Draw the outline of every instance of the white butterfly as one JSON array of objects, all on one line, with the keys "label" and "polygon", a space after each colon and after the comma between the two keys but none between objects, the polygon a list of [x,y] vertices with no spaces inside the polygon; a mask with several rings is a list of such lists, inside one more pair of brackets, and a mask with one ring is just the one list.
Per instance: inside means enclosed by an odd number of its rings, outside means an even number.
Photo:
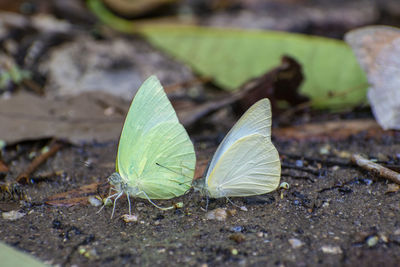
[{"label": "white butterfly", "polygon": [[281,173],[281,166],[278,152],[271,141],[271,121],[272,116],[269,100],[265,98],[259,101],[249,108],[229,132],[217,149],[211,161],[205,177],[194,182],[194,188],[212,198],[246,196],[263,194],[275,190],[279,184]]}]

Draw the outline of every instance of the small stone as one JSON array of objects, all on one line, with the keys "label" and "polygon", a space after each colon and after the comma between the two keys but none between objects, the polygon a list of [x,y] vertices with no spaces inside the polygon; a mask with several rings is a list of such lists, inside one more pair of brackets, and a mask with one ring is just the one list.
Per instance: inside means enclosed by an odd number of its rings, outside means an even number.
[{"label": "small stone", "polygon": [[17,220],[25,216],[27,214],[22,212],[21,212],[17,210],[13,210],[8,212],[3,212],[2,215],[3,219],[13,221]]},{"label": "small stone", "polygon": [[388,243],[389,241],[389,239],[387,235],[383,233],[380,233],[379,236],[380,240],[384,241],[382,242]]},{"label": "small stone", "polygon": [[319,149],[319,153],[322,155],[326,155],[330,153],[330,148],[331,150],[330,144],[329,146],[328,144],[323,146]]},{"label": "small stone", "polygon": [[321,247],[323,253],[327,254],[338,255],[336,254],[341,254],[343,253],[341,248],[338,246],[326,245]]},{"label": "small stone", "polygon": [[393,183],[391,183],[387,185],[387,189],[385,193],[392,193],[396,192],[400,190],[400,185]]},{"label": "small stone", "polygon": [[371,236],[367,238],[366,242],[369,247],[373,247],[374,246],[378,243],[379,239],[379,237],[375,235],[373,236]]},{"label": "small stone", "polygon": [[379,161],[384,162],[388,162],[390,160],[388,156],[382,153],[378,153],[377,157]]},{"label": "small stone", "polygon": [[230,216],[235,216],[237,214],[237,210],[235,209],[229,209],[228,211],[227,209],[227,214]]},{"label": "small stone", "polygon": [[241,226],[234,226],[229,229],[233,232],[241,232],[245,229]]},{"label": "small stone", "polygon": [[243,243],[241,242],[245,241],[245,236],[243,234],[239,233],[233,233],[235,234],[231,234],[229,237],[229,239],[234,241],[239,244],[239,243]]},{"label": "small stone", "polygon": [[301,160],[296,160],[295,163],[296,167],[303,167],[304,165],[303,161]]},{"label": "small stone", "polygon": [[79,254],[80,254],[89,259],[94,259],[98,258],[98,256],[97,252],[95,248],[91,248],[88,246],[80,246],[78,249]]},{"label": "small stone", "polygon": [[393,234],[396,235],[400,235],[400,228],[399,228],[395,230]]},{"label": "small stone", "polygon": [[258,232],[257,231],[256,236],[261,238],[264,237],[264,233],[262,232]]},{"label": "small stone", "polygon": [[183,202],[177,202],[179,203],[174,203],[174,205],[173,206],[177,209],[183,208],[184,204]]},{"label": "small stone", "polygon": [[240,210],[244,211],[248,211],[248,210],[246,206],[242,206],[241,205]]},{"label": "small stone", "polygon": [[216,208],[218,209],[215,209],[206,213],[206,215],[205,215],[207,220],[211,220],[224,221],[226,220],[228,215],[226,210],[221,208]]},{"label": "small stone", "polygon": [[138,221],[138,216],[137,216],[133,214],[131,215],[129,214],[125,214],[120,217],[127,223],[136,222]]},{"label": "small stone", "polygon": [[292,247],[292,248],[296,249],[301,247],[305,244],[302,241],[296,238],[292,238],[288,240],[288,241]]},{"label": "small stone", "polygon": [[92,196],[88,198],[88,202],[93,206],[97,207],[102,205],[104,203],[101,200],[96,197]]}]

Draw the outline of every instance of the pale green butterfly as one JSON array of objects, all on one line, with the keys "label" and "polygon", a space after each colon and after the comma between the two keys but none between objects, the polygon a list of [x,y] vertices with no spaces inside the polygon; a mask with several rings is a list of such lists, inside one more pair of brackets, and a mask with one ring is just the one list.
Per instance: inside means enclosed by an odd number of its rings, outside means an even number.
[{"label": "pale green butterfly", "polygon": [[256,195],[267,193],[276,189],[279,184],[281,173],[281,166],[278,152],[271,141],[271,126],[272,116],[269,100],[265,98],[259,101],[249,108],[229,132],[218,147],[210,163],[205,177],[194,182],[194,188],[211,198],[230,197],[238,197]]},{"label": "pale green butterfly", "polygon": [[179,122],[176,114],[159,81],[155,76],[151,76],[143,84],[137,92],[132,102],[124,124],[119,142],[116,163],[116,171],[107,179],[117,192],[106,199],[115,197],[112,215],[113,216],[117,199],[126,194],[128,199],[130,215],[131,211],[129,196],[147,199],[156,206],[150,199],[168,199],[182,195],[190,189],[194,173],[196,159],[193,145],[183,125]]}]

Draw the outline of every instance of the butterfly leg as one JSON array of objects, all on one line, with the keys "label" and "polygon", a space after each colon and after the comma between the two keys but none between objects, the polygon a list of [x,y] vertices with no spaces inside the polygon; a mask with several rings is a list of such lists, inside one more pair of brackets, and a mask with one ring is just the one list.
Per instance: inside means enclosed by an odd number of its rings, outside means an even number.
[{"label": "butterfly leg", "polygon": [[114,214],[117,200],[122,196],[124,192],[122,191],[119,193],[118,194],[114,201],[112,213],[111,218],[112,219]]},{"label": "butterfly leg", "polygon": [[98,210],[96,214],[100,213],[101,211],[106,205],[109,199],[113,198],[113,197],[118,195],[119,193],[118,191],[118,193],[108,196],[104,201],[104,203],[100,209]]},{"label": "butterfly leg", "polygon": [[129,193],[127,193],[127,197],[129,210],[129,215],[131,215],[131,204],[130,200]]},{"label": "butterfly leg", "polygon": [[241,207],[234,203],[227,197],[225,195],[225,197],[228,201],[230,203],[234,206],[240,209],[243,209]]}]

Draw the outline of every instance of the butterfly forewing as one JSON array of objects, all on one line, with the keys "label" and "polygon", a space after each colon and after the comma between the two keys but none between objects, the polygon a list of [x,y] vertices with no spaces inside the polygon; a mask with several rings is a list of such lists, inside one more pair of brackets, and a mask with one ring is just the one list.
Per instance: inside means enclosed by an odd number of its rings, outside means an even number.
[{"label": "butterfly forewing", "polygon": [[228,133],[219,146],[216,151],[213,157],[207,172],[207,178],[223,154],[239,139],[252,134],[259,134],[265,136],[269,141],[271,134],[271,126],[272,116],[271,111],[270,104],[269,100],[265,98],[257,102],[247,110],[243,116],[239,120]]},{"label": "butterfly forewing", "polygon": [[[179,122],[175,112],[162,87],[157,78],[153,76],[144,82],[138,91],[132,103],[125,121],[118,148],[117,163],[117,169],[125,183],[131,186],[140,185],[140,189],[144,191],[150,198],[168,199],[182,194],[187,190],[193,176],[195,164],[195,155],[193,145],[183,126]],[[143,193],[140,197],[147,198]]]}]

